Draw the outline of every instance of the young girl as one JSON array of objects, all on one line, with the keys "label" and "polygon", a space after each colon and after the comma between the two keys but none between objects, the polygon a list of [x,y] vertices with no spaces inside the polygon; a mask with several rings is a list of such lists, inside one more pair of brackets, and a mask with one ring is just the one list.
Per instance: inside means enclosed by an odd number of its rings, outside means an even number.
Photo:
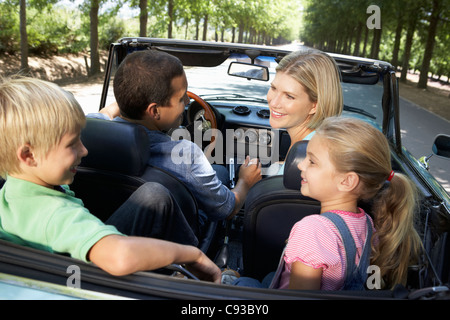
[{"label": "young girl", "polygon": [[358,263],[365,244],[370,244],[371,239],[367,238],[366,212],[356,206],[359,199],[373,199],[372,211],[374,228],[370,264],[379,266],[382,288],[390,288],[399,283],[405,284],[408,265],[418,256],[421,245],[420,239],[414,227],[415,189],[406,176],[392,171],[389,146],[387,141],[381,132],[366,122],[354,119],[333,117],[324,121],[307,147],[307,156],[299,165],[302,178],[301,194],[320,200],[321,206],[321,215],[314,215],[304,218],[292,228],[284,258],[286,264],[280,279],[279,287],[286,287],[294,289],[323,289],[334,290],[341,289],[344,283],[347,266],[343,244],[335,225],[322,215],[326,212],[334,212],[343,218],[351,233],[357,248],[356,263]]},{"label": "young girl", "polygon": [[[346,282],[346,272],[351,271],[346,260],[346,252],[340,232],[336,226],[327,216],[331,212],[342,218],[350,233],[350,244],[355,244],[356,252],[348,261],[366,266],[361,268],[362,279],[356,279],[362,289],[367,277],[367,265],[375,265],[379,267],[381,288],[391,288],[397,284],[405,284],[408,265],[417,258],[421,247],[420,239],[414,228],[415,188],[406,176],[392,172],[389,146],[387,141],[381,132],[366,122],[352,118],[332,117],[325,120],[308,144],[306,157],[299,165],[302,179],[301,194],[318,200],[321,204],[321,214],[308,216],[296,223],[291,231],[280,266],[270,286],[274,288],[338,290],[343,289]],[[373,200],[371,211],[374,221],[356,204],[363,199]],[[369,250],[365,260],[361,262],[365,245]],[[245,278],[237,281],[236,285],[246,285]],[[370,237],[372,226],[374,237]],[[347,280],[356,280],[349,276]]]}]

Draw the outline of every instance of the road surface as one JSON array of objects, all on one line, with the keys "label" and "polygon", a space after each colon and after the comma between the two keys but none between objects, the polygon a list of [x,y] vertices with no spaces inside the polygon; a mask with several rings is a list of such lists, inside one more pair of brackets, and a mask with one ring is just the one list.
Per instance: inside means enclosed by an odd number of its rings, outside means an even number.
[{"label": "road surface", "polygon": [[[431,148],[435,137],[439,134],[445,134],[450,135],[450,122],[405,99],[400,98],[400,122],[402,141],[403,146],[417,159],[423,156],[428,156],[432,154]],[[450,195],[450,159],[441,158],[437,156],[432,156],[429,161],[429,171],[445,189]]]}]

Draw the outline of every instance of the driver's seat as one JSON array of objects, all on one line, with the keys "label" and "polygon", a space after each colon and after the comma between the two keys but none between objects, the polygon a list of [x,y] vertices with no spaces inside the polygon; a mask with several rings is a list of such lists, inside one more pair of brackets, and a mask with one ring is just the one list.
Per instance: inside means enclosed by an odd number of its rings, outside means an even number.
[{"label": "driver's seat", "polygon": [[269,273],[276,270],[281,255],[293,225],[307,215],[320,213],[320,202],[304,196],[300,193],[301,179],[298,164],[306,157],[306,149],[308,141],[300,141],[293,145],[286,158],[284,174],[265,178],[254,185],[247,196],[245,204],[243,252],[244,276],[252,277],[260,280]]},{"label": "driver's seat", "polygon": [[[148,146],[148,136],[142,126],[106,120],[87,118],[86,127],[82,130],[81,139],[88,150],[88,154],[81,162],[71,188],[75,192],[76,196],[82,199],[86,207],[95,215],[103,221],[107,220],[111,214],[123,204],[133,192],[146,182],[155,182],[159,183],[168,189],[179,206],[195,234],[199,236],[198,219],[198,210],[196,200],[188,188],[173,175],[161,169],[147,165],[150,154]],[[199,237],[200,249],[208,244]]]}]

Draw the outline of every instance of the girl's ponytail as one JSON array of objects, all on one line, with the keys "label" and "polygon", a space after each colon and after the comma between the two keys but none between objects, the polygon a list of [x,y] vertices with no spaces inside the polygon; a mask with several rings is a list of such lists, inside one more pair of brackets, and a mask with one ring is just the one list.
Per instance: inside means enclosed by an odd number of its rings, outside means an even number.
[{"label": "girl's ponytail", "polygon": [[375,197],[372,207],[376,232],[375,242],[373,245],[371,264],[377,265],[380,269],[383,286],[391,288],[397,284],[406,284],[408,266],[417,260],[421,249],[421,240],[415,228],[415,214],[417,194],[416,188],[408,178],[404,175],[399,173],[395,173],[390,182],[385,183],[388,186],[383,187]]}]

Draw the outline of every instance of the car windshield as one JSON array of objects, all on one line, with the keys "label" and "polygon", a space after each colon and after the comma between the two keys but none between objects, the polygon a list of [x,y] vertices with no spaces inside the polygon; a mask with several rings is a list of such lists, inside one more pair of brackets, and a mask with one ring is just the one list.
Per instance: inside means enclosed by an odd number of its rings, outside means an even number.
[{"label": "car windshield", "polygon": [[[249,80],[245,78],[231,76],[227,74],[230,63],[234,61],[242,61],[243,59],[231,57],[219,66],[213,67],[185,67],[186,74],[188,79],[188,90],[193,92],[211,103],[215,100],[236,101],[242,101],[245,97],[246,103],[255,103],[263,107],[268,107],[266,98],[269,87],[275,76],[275,68],[277,64],[273,58],[263,57],[258,57],[263,64],[269,68],[269,81]],[[366,120],[368,118],[379,126],[382,127],[382,102],[383,88],[382,81],[378,81],[376,85],[366,84],[350,83],[342,82],[344,101],[344,115],[350,113],[354,116],[359,115],[363,116]]]},{"label": "car windshield", "polygon": [[230,58],[220,65],[216,67],[185,67],[186,74],[188,79],[188,90],[193,92],[201,96],[206,95],[206,98],[216,98],[222,96],[227,96],[231,99],[230,95],[242,96],[248,98],[253,98],[257,100],[266,100],[266,96],[271,82],[275,75],[276,61],[269,62],[269,81],[248,80],[245,78],[231,76],[227,74],[227,71],[231,62],[238,60],[236,59]]}]

